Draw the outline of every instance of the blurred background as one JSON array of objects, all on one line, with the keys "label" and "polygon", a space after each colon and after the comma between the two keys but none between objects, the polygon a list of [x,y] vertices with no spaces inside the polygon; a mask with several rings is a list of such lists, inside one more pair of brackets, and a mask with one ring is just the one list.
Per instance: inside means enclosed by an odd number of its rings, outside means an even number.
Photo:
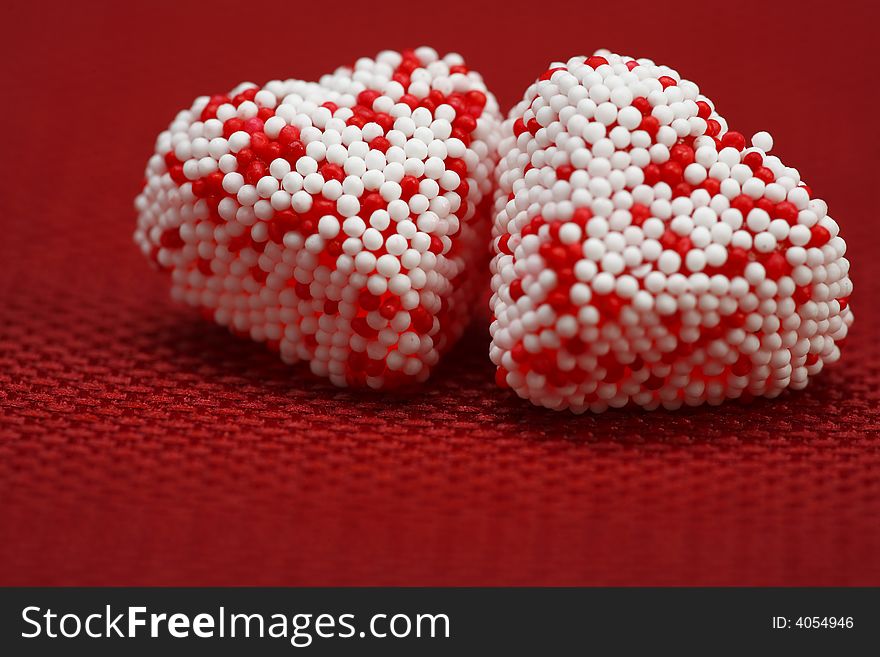
[{"label": "blurred background", "polygon": [[[878,331],[877,106],[877,8],[873,2],[593,3],[445,2],[432,3],[26,2],[5,8],[0,175],[0,584],[554,585],[771,584],[880,584],[880,345]],[[478,321],[425,388],[405,397],[338,390],[169,302],[166,279],[151,270],[132,243],[133,204],[156,134],[197,95],[224,92],[241,81],[291,77],[311,79],[366,54],[422,45],[460,52],[482,74],[506,111],[549,63],[603,47],[667,64],[698,84],[734,128],[747,135],[768,129],[775,137],[774,153],[797,169],[841,225],[853,264],[855,325],[841,361],[802,391],[768,401],[670,413],[619,411],[578,417],[535,409],[494,386],[485,321]]]}]

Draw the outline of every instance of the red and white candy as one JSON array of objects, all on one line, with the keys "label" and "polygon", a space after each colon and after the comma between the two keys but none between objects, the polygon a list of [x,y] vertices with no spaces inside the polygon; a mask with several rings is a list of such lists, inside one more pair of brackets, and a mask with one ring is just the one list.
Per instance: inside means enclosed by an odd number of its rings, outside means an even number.
[{"label": "red and white candy", "polygon": [[773,141],[767,133],[756,133],[749,147],[741,133],[733,132],[696,85],[665,66],[601,51],[552,65],[527,91],[502,127],[495,205],[491,350],[498,382],[537,405],[580,412],[635,405],[650,409],[722,403],[723,399],[756,396],[775,397],[787,388],[800,389],[827,364],[837,360],[853,316],[847,302],[852,290],[845,245],[824,201],[814,197],[797,172],[769,154]]},{"label": "red and white candy", "polygon": [[144,254],[171,273],[173,298],[203,309],[208,317],[236,332],[276,348],[286,362],[308,361],[313,372],[338,384],[383,388],[423,379],[464,330],[485,268],[489,223],[490,195],[500,119],[497,104],[478,74],[468,69],[456,53],[441,57],[429,47],[401,53],[387,51],[321,78],[319,83],[274,80],[261,87],[246,82],[225,95],[197,98],[160,136],[146,170],[146,184],[136,203],[139,216],[135,239]]}]

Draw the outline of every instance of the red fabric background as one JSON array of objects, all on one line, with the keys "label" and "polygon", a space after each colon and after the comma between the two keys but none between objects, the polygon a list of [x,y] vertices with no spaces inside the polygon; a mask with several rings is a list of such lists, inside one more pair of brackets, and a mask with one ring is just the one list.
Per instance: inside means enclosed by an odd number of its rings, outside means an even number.
[{"label": "red fabric background", "polygon": [[[2,43],[4,112],[0,187],[0,584],[880,584],[880,383],[876,181],[878,85],[866,75],[876,66],[876,11],[869,2],[704,3],[663,12],[664,3],[580,3],[570,10],[554,4],[448,2],[432,7],[329,3],[199,3],[14,3]],[[616,412],[582,417],[539,411],[493,387],[485,324],[476,326],[424,390],[405,398],[336,390],[169,303],[166,280],[150,270],[131,242],[133,202],[154,137],[195,95],[226,90],[243,79],[310,78],[362,54],[423,43],[462,52],[508,108],[549,61],[604,46],[668,63],[699,83],[738,130],[772,130],[780,157],[796,166],[842,225],[854,266],[856,323],[842,361],[801,392],[777,400],[671,413]]]}]

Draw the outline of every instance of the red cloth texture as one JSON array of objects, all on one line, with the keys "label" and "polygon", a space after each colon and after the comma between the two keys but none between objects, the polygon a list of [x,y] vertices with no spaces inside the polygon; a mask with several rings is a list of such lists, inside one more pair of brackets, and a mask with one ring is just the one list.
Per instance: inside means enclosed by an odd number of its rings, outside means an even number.
[{"label": "red cloth texture", "polygon": [[[384,5],[380,21],[369,26],[343,17],[361,5],[296,5],[287,28],[265,10],[236,3],[18,3],[3,43],[5,115],[0,180],[0,584],[569,585],[755,584],[880,585],[880,380],[878,218],[873,159],[880,146],[872,117],[880,96],[866,74],[875,58],[873,3],[785,2],[699,5],[667,11],[657,2],[554,7],[551,21],[536,4],[447,2],[444,14],[408,3]],[[311,79],[362,54],[423,44],[461,52],[484,76],[506,110],[549,62],[603,47],[669,64],[702,86],[732,126],[747,135],[768,128],[776,140],[774,153],[799,170],[842,227],[853,266],[855,324],[841,360],[802,391],[775,400],[675,412],[618,411],[581,416],[539,410],[495,387],[484,315],[426,385],[406,396],[339,390],[200,319],[198,312],[170,303],[167,279],[152,271],[132,243],[133,200],[155,135],[195,96],[283,76]]]}]

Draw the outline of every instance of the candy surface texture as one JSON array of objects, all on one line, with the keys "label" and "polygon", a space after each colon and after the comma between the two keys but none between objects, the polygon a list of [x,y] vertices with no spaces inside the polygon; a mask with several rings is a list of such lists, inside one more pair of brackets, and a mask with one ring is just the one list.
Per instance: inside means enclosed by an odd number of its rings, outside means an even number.
[{"label": "candy surface texture", "polygon": [[815,197],[798,172],[773,156],[771,135],[761,131],[749,140],[731,129],[695,85],[670,68],[600,50],[593,55],[553,64],[526,92],[502,126],[493,229],[491,359],[497,367],[496,381],[537,405],[580,412],[635,405],[648,409],[717,404],[728,398],[775,397],[787,388],[800,389],[827,364],[835,362],[854,317],[847,303],[852,290],[845,245],[824,201]]},{"label": "candy surface texture", "polygon": [[432,367],[465,329],[478,288],[486,286],[492,178],[500,119],[497,104],[477,73],[469,71],[459,55],[440,56],[428,47],[402,53],[387,51],[322,77],[318,83],[277,79],[261,87],[245,82],[227,94],[199,98],[160,135],[146,169],[144,189],[135,202],[139,216],[134,239],[144,254],[172,276],[172,297],[202,309],[207,317],[239,334],[270,345],[288,362],[307,361],[312,371],[336,384],[385,388],[427,379]]}]

